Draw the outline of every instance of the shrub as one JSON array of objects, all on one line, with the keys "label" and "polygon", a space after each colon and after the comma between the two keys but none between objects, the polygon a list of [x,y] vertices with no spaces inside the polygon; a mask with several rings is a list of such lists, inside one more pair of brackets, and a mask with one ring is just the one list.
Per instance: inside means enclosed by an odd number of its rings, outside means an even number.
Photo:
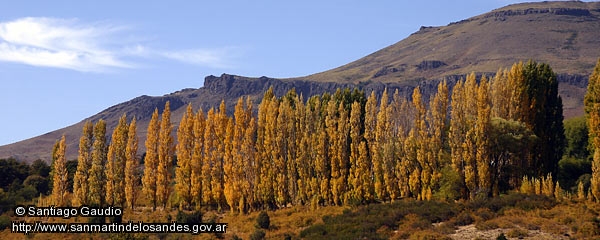
[{"label": "shrub", "polygon": [[455,226],[453,222],[452,221],[448,221],[440,224],[435,228],[436,231],[441,233],[444,234],[452,234],[456,232]]},{"label": "shrub", "polygon": [[511,238],[523,238],[528,236],[528,232],[529,231],[525,230],[519,228],[518,228],[510,230],[507,234],[507,236]]},{"label": "shrub", "polygon": [[596,236],[600,235],[600,229],[598,225],[598,224],[591,222],[585,222],[577,229],[577,233],[580,234],[585,237],[589,237]]},{"label": "shrub", "polygon": [[242,238],[235,234],[234,233],[231,239],[234,240],[242,240]]},{"label": "shrub", "polygon": [[113,223],[122,223],[122,215],[114,215],[116,216],[109,217],[110,222]]},{"label": "shrub", "polygon": [[10,226],[11,222],[10,217],[7,216],[7,215],[4,215],[0,216],[0,232]]},{"label": "shrub", "polygon": [[476,227],[476,229],[484,231],[487,230],[491,230],[499,228],[499,224],[492,220],[489,221],[486,221],[477,223],[475,227]]},{"label": "shrub", "polygon": [[270,225],[270,218],[266,211],[262,211],[258,216],[256,222],[257,220],[257,226],[260,228],[265,229],[269,229]]},{"label": "shrub", "polygon": [[491,219],[494,218],[494,214],[490,209],[486,208],[479,208],[475,213],[476,216],[480,218],[480,220],[486,221]]},{"label": "shrub", "polygon": [[497,240],[507,240],[506,235],[505,237],[504,233],[500,233],[496,239]]},{"label": "shrub", "polygon": [[293,238],[293,234],[289,233],[285,233],[284,236],[284,240],[292,240]]},{"label": "shrub", "polygon": [[423,231],[418,231],[412,234],[409,239],[422,240],[446,240],[450,239],[451,240],[452,238],[430,230],[427,230]]},{"label": "shrub", "polygon": [[471,214],[465,211],[466,212],[462,212],[457,216],[455,217],[454,222],[456,226],[465,226],[473,223],[474,221],[474,220]]},{"label": "shrub", "polygon": [[301,238],[312,239],[316,239],[316,238],[325,236],[327,234],[327,230],[324,224],[317,224],[305,229],[300,232],[300,236]]},{"label": "shrub", "polygon": [[266,234],[263,230],[259,229],[257,229],[250,235],[250,239],[253,240],[260,240],[265,239]]},{"label": "shrub", "polygon": [[179,210],[176,216],[176,221],[179,223],[195,224],[199,224],[202,223],[202,215],[200,211],[196,211],[189,213],[189,214]]}]

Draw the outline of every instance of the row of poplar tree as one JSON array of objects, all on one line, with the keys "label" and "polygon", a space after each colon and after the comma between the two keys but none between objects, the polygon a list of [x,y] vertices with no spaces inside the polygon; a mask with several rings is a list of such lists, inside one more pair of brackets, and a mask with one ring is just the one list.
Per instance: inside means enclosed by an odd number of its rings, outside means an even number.
[{"label": "row of poplar tree", "polygon": [[[411,98],[406,100],[396,91],[391,97],[386,90],[378,97],[373,91],[367,98],[362,91],[338,90],[332,95],[313,96],[305,100],[293,90],[278,99],[270,88],[265,94],[255,116],[251,100],[239,98],[232,117],[227,115],[224,102],[216,109],[194,111],[190,104],[178,125],[176,142],[171,134],[173,130],[168,101],[161,115],[155,109],[147,130],[146,149],[141,180],[142,193],[153,208],[170,206],[169,199],[184,208],[210,206],[242,212],[269,207],[273,208],[299,204],[309,204],[313,206],[388,201],[409,197],[421,200],[490,197],[510,189],[518,188],[524,176],[541,177],[555,173],[564,147],[562,103],[558,93],[556,76],[548,65],[529,62],[515,64],[509,69],[499,70],[494,77],[470,75],[455,84],[451,92],[446,82],[441,82],[428,102],[423,96],[419,87],[415,88]],[[134,207],[140,181],[135,173],[138,168],[136,122],[128,123],[123,115],[113,133],[110,144],[106,142],[104,121],[85,124],[79,146],[78,166],[73,185],[72,204],[120,205]],[[63,205],[66,190],[55,178],[67,177],[60,166],[64,160],[64,138],[56,144],[54,155],[54,188],[55,204]],[[176,154],[176,167],[172,162]]]}]

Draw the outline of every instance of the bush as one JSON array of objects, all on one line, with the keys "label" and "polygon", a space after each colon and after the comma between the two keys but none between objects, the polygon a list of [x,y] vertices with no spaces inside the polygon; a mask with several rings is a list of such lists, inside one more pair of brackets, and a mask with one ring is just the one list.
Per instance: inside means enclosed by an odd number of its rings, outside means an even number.
[{"label": "bush", "polygon": [[480,220],[486,221],[491,219],[494,218],[494,214],[490,209],[486,208],[479,208],[475,213],[476,216],[480,218]]},{"label": "bush", "polygon": [[302,238],[311,239],[315,239],[319,237],[323,238],[326,234],[327,236],[327,230],[324,224],[317,224],[305,229],[300,232],[300,237]]},{"label": "bush", "polygon": [[453,234],[457,231],[456,230],[454,223],[452,221],[448,221],[440,224],[435,228],[436,231],[443,234]]},{"label": "bush", "polygon": [[253,240],[260,240],[265,239],[266,234],[263,230],[257,229],[250,235],[250,239]]},{"label": "bush", "polygon": [[454,220],[455,225],[458,226],[465,226],[473,223],[474,221],[474,220],[470,213],[466,212],[461,212]]},{"label": "bush", "polygon": [[234,233],[231,239],[234,240],[242,240],[242,238],[235,234]]},{"label": "bush", "polygon": [[511,238],[523,238],[528,236],[528,231],[518,228],[510,230],[507,234],[507,236]]},{"label": "bush", "polygon": [[270,218],[266,211],[262,211],[258,216],[256,222],[257,220],[257,226],[262,229],[269,229],[270,225]]},{"label": "bush", "polygon": [[[106,221],[106,217],[104,216],[95,216],[93,217],[89,217],[88,219],[88,223],[95,223],[93,224],[100,223],[105,223]],[[96,204],[94,204],[89,207],[93,208],[97,208],[100,206]]]},{"label": "bush", "polygon": [[122,215],[116,215],[112,217],[109,217],[110,222],[113,223],[122,223]]},{"label": "bush", "polygon": [[497,240],[507,240],[506,235],[505,237],[504,233],[500,233],[496,239]]},{"label": "bush", "polygon": [[0,218],[0,232],[5,229],[9,227],[11,223],[10,217],[9,217],[6,215],[1,215]]},{"label": "bush", "polygon": [[492,220],[489,221],[481,222],[480,222],[475,225],[476,229],[484,231],[487,230],[491,230],[499,228],[499,227],[498,223]]},{"label": "bush", "polygon": [[553,207],[557,204],[554,199],[543,195],[533,195],[518,193],[510,193],[510,194],[492,198],[488,199],[478,199],[471,201],[467,203],[466,207],[474,211],[481,208],[487,208],[493,212],[498,213],[510,208],[516,208],[524,210],[549,209]]},{"label": "bush", "polygon": [[434,198],[439,200],[448,201],[456,200],[460,198],[461,194],[461,181],[460,176],[452,167],[448,165],[443,168],[441,173],[440,186],[439,190],[434,193]]},{"label": "bush", "polygon": [[202,223],[202,215],[200,211],[196,211],[189,213],[189,214],[179,210],[176,216],[176,221],[179,223],[195,224],[199,224]]},{"label": "bush", "polygon": [[430,230],[427,230],[423,231],[418,231],[412,234],[409,239],[422,240],[451,240],[452,238]]},{"label": "bush", "polygon": [[582,235],[586,237],[589,237],[596,236],[600,235],[600,228],[597,223],[589,222],[585,222],[577,229],[577,233]]},{"label": "bush", "polygon": [[48,179],[39,175],[30,175],[24,180],[23,184],[26,186],[30,186],[34,188],[38,193],[47,194],[48,194],[50,189],[48,187]]}]

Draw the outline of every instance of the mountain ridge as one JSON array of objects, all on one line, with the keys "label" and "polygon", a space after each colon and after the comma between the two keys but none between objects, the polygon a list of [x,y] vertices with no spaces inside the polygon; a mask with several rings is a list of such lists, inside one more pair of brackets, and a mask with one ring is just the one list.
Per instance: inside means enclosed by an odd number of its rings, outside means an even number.
[{"label": "mountain ridge", "polygon": [[162,112],[165,101],[170,101],[174,127],[178,124],[186,105],[191,103],[195,110],[216,107],[224,99],[230,112],[239,97],[248,96],[257,104],[268,87],[273,87],[276,95],[280,96],[293,88],[306,99],[310,95],[332,92],[337,88],[359,88],[368,92],[372,90],[379,93],[386,88],[391,90],[398,89],[402,96],[410,97],[414,87],[419,86],[427,97],[439,81],[446,80],[451,85],[470,72],[491,76],[500,68],[508,68],[515,62],[531,59],[549,64],[557,72],[560,84],[559,92],[563,98],[565,117],[582,115],[582,101],[589,76],[600,53],[600,32],[600,3],[568,2],[534,3],[514,4],[440,27],[425,27],[396,43],[345,65],[323,72],[301,77],[280,79],[265,77],[252,78],[227,74],[207,76],[202,88],[188,88],[161,96],[140,96],[108,108],[73,125],[19,142],[0,147],[0,158],[12,157],[29,162],[39,158],[49,162],[52,144],[64,134],[67,138],[67,159],[76,159],[81,130],[85,121],[107,120],[107,133],[111,133],[120,116],[125,113],[130,120],[134,115],[138,122],[138,133],[142,152],[148,123],[154,108]]}]

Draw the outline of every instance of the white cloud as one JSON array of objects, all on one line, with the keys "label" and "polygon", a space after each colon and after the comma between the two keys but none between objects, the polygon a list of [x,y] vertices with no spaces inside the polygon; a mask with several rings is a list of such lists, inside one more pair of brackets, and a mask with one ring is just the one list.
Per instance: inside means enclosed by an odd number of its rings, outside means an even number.
[{"label": "white cloud", "polygon": [[109,39],[115,33],[123,28],[106,25],[80,25],[77,20],[68,20],[48,18],[23,18],[12,21],[0,23],[0,60],[20,63],[37,66],[64,68],[87,72],[92,71],[102,71],[108,68],[116,67],[121,68],[130,68],[136,65],[125,61],[116,53],[106,48],[104,41]]},{"label": "white cloud", "polygon": [[0,61],[13,62],[36,66],[62,68],[85,72],[102,72],[114,68],[137,68],[136,60],[162,58],[169,59],[191,64],[216,68],[231,68],[229,61],[231,57],[231,52],[228,48],[218,49],[164,50],[150,49],[139,43],[123,42],[119,34],[129,29],[128,27],[112,25],[105,22],[97,23],[82,23],[76,19],[38,18],[28,17],[0,23]]},{"label": "white cloud", "polygon": [[235,48],[222,48],[220,49],[197,49],[174,51],[164,51],[160,53],[164,57],[186,63],[190,64],[207,66],[215,68],[233,68],[231,61],[232,56],[235,55]]}]

